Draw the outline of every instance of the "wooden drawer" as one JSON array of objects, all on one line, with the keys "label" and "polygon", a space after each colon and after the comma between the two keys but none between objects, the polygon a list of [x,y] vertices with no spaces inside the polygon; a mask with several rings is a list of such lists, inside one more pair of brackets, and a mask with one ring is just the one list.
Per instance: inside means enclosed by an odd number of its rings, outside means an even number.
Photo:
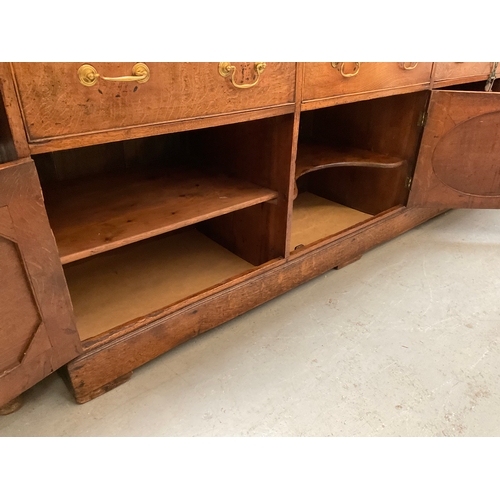
[{"label": "wooden drawer", "polygon": [[435,63],[434,76],[434,80],[437,82],[452,80],[468,81],[475,79],[487,78],[491,72],[492,66],[492,62],[481,62],[477,63],[463,62],[441,62]]},{"label": "wooden drawer", "polygon": [[[225,78],[219,72],[219,63],[147,63],[149,78],[146,82],[128,81],[111,81],[103,78],[133,76],[134,63],[90,63],[98,73],[95,84],[87,87],[79,80],[79,70],[83,63],[14,63],[12,67],[29,142],[42,141],[53,138],[156,124],[186,119],[282,105],[295,102],[295,63],[268,63],[259,75],[255,63],[234,63],[235,73],[231,83],[232,72]],[[237,88],[232,84],[249,86],[247,88]]]},{"label": "wooden drawer", "polygon": [[329,61],[324,63],[306,63],[303,96],[304,101],[333,97],[345,94],[351,94],[377,90],[409,86],[429,83],[432,63],[336,63],[335,69]]}]

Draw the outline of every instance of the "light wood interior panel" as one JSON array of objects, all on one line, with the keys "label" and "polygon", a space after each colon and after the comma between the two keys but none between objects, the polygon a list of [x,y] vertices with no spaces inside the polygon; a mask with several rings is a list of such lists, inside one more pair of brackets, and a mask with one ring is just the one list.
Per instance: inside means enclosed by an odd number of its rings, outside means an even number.
[{"label": "light wood interior panel", "polygon": [[298,195],[294,202],[292,221],[291,251],[302,245],[306,246],[316,241],[335,234],[366,220],[371,219],[371,215],[347,207],[307,192]]},{"label": "light wood interior panel", "polygon": [[190,228],[181,231],[151,239],[67,265],[64,268],[74,308],[80,338],[84,340],[165,307],[206,289],[253,268],[251,264],[241,259],[194,229]]}]

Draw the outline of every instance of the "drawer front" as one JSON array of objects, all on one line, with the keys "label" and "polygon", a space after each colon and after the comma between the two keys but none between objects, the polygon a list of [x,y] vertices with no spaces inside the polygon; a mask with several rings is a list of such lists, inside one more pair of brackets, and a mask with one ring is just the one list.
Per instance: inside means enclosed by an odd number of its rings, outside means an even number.
[{"label": "drawer front", "polygon": [[435,68],[434,79],[437,81],[449,80],[477,77],[486,77],[490,74],[492,67],[492,63],[490,62],[475,63],[459,62],[452,62],[448,63],[444,62],[435,63]]},{"label": "drawer front", "polygon": [[357,93],[429,83],[432,63],[333,63],[337,65],[333,68],[332,63],[306,63],[303,96],[303,100],[321,99],[340,95]]},{"label": "drawer front", "polygon": [[149,79],[142,81],[109,80],[105,78],[144,76],[146,69],[134,70],[134,63],[88,63],[94,70],[84,67],[81,71],[81,78],[87,83],[94,83],[91,87],[81,83],[79,73],[82,63],[14,63],[12,66],[29,141],[93,132],[147,125],[293,103],[295,96],[295,63],[267,63],[264,68],[253,63],[231,63],[222,76],[219,70],[220,64],[216,63],[146,63]]}]

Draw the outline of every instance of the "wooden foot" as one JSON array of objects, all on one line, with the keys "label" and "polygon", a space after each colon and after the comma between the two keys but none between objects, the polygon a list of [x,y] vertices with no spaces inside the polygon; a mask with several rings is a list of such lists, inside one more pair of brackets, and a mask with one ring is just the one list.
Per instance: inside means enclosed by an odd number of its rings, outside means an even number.
[{"label": "wooden foot", "polygon": [[76,390],[75,388],[74,393],[77,403],[82,404],[87,402],[100,396],[126,382],[132,377],[133,371],[131,371],[97,389],[93,390],[89,392],[85,392],[84,389]]},{"label": "wooden foot", "polygon": [[352,263],[357,261],[361,259],[362,255],[363,254],[359,255],[358,255],[350,259],[343,262],[335,267],[334,269],[338,270],[343,268]]},{"label": "wooden foot", "polygon": [[23,406],[24,401],[22,395],[20,395],[6,404],[0,407],[0,415],[8,415],[17,411]]}]

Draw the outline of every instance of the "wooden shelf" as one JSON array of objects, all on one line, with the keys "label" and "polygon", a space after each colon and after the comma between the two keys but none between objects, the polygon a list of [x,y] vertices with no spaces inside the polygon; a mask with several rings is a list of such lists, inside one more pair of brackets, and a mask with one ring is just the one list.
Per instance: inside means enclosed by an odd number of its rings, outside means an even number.
[{"label": "wooden shelf", "polygon": [[333,167],[358,166],[361,167],[394,168],[400,167],[405,162],[402,159],[395,157],[366,150],[353,148],[341,148],[333,147],[323,144],[300,143],[298,147],[295,178],[297,179],[304,174],[317,170]]},{"label": "wooden shelf", "polygon": [[84,260],[67,265],[64,269],[74,308],[80,338],[84,340],[151,313],[216,285],[253,268],[253,266],[192,228],[188,228],[172,234],[164,235],[137,243]]},{"label": "wooden shelf", "polygon": [[292,221],[291,248],[292,252],[299,245],[305,246],[329,236],[340,232],[361,222],[368,220],[373,216],[350,208],[328,200],[307,192],[298,195],[294,202]]},{"label": "wooden shelf", "polygon": [[62,182],[45,189],[46,207],[63,264],[87,257],[237,210],[277,198],[276,192],[242,180],[222,175],[210,174],[186,167],[173,169],[156,170],[154,174],[131,172],[101,175],[90,178]]}]

